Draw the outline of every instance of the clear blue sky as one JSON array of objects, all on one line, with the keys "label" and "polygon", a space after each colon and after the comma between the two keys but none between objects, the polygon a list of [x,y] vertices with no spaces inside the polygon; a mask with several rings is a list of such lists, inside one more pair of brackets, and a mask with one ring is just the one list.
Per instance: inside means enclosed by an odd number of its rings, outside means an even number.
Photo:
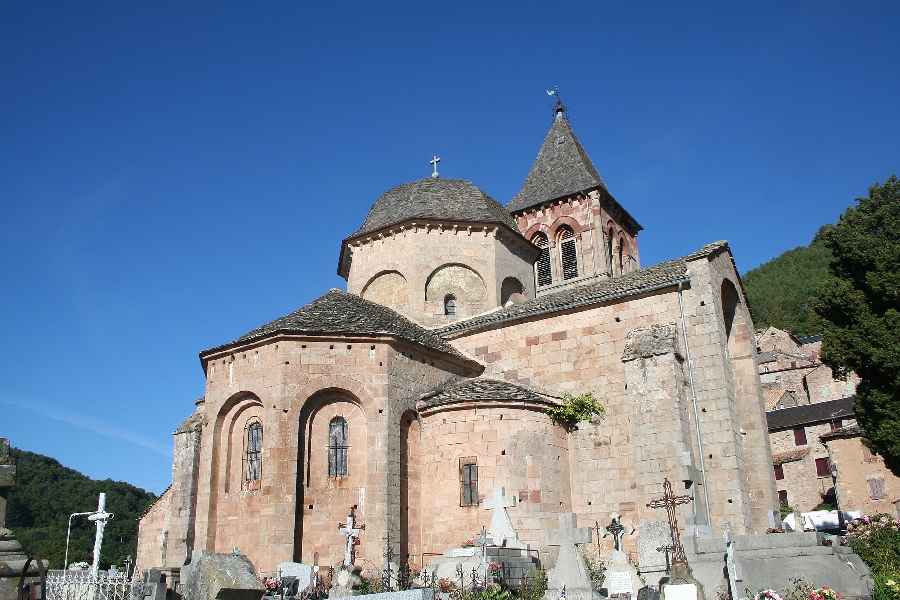
[{"label": "clear blue sky", "polygon": [[714,240],[729,239],[741,273],[809,240],[871,186],[900,170],[900,47],[898,2],[357,2],[21,2],[0,2],[0,434],[17,447],[49,455],[93,477],[124,480],[159,493],[170,484],[171,433],[190,413],[205,384],[197,354],[294,310],[344,281],[335,274],[340,241],[359,227],[372,203],[388,188],[429,175],[431,155],[440,155],[442,176],[469,179],[504,204],[518,191],[552,120],[551,101],[544,90],[559,85],[575,131],[614,195],[646,229],[638,237],[644,266],[682,255]]}]

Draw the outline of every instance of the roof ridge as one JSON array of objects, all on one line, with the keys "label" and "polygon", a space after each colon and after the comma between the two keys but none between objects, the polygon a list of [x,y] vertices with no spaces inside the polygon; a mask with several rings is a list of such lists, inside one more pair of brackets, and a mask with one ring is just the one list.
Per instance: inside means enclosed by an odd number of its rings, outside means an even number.
[{"label": "roof ridge", "polygon": [[468,362],[475,362],[432,331],[425,328],[391,308],[378,304],[346,291],[332,288],[328,292],[289,314],[269,322],[228,343],[200,352],[201,360],[213,353],[269,337],[279,332],[324,335],[384,335],[405,340]]}]

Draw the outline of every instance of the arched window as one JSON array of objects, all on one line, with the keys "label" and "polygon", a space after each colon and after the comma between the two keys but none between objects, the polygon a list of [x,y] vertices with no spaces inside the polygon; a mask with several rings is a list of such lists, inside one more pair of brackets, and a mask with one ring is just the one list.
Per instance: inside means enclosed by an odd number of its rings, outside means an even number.
[{"label": "arched window", "polygon": [[547,236],[542,233],[538,233],[532,238],[532,242],[540,249],[540,254],[536,262],[537,282],[538,287],[552,284],[552,276],[550,256],[549,243]]},{"label": "arched window", "polygon": [[607,239],[607,251],[606,251],[608,275],[613,277],[614,273],[613,252],[613,245],[614,231],[611,227],[608,232]]},{"label": "arched window", "polygon": [[262,436],[263,429],[260,421],[253,421],[247,426],[246,455],[246,480],[249,489],[256,489],[261,478],[261,458]]},{"label": "arched window", "polygon": [[444,300],[444,315],[456,315],[456,299],[452,294],[448,294]]},{"label": "arched window", "polygon": [[573,279],[578,277],[577,251],[575,234],[571,228],[567,226],[563,226],[559,231],[559,241],[563,280]]},{"label": "arched window", "polygon": [[341,478],[347,476],[348,454],[348,428],[347,421],[341,417],[334,417],[329,424],[329,478]]}]

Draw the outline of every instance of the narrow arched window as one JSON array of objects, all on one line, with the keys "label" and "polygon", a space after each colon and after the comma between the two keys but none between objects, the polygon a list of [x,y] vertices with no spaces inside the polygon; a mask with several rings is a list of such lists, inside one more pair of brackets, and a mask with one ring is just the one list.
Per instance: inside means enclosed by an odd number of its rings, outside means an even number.
[{"label": "narrow arched window", "polygon": [[618,244],[618,268],[620,274],[625,273],[624,260],[623,261],[624,253],[624,240],[620,237]]},{"label": "narrow arched window", "polygon": [[448,294],[444,300],[444,315],[456,315],[456,298],[452,295]]},{"label": "narrow arched window", "polygon": [[254,489],[254,482],[258,483],[261,478],[261,458],[262,436],[263,429],[260,421],[255,421],[250,423],[247,429],[246,458],[246,481],[249,488]]},{"label": "narrow arched window", "polygon": [[578,277],[577,251],[575,234],[571,228],[564,226],[559,230],[559,241],[562,270],[564,280],[574,279]]},{"label": "narrow arched window", "polygon": [[539,233],[532,238],[532,242],[540,249],[540,254],[536,263],[537,285],[542,286],[548,285],[552,283],[552,276],[550,254],[549,241],[546,235]]},{"label": "narrow arched window", "polygon": [[348,428],[347,421],[341,417],[334,417],[329,424],[329,478],[341,478],[347,476],[348,450]]}]

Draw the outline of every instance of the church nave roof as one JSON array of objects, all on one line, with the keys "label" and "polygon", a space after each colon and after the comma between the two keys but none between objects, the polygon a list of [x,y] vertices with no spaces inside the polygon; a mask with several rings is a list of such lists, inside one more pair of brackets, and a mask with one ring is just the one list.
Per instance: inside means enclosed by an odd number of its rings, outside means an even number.
[{"label": "church nave roof", "polygon": [[433,332],[424,328],[389,308],[364,299],[359,296],[337,289],[332,289],[324,295],[295,311],[249,332],[232,342],[201,352],[201,361],[210,354],[246,343],[262,339],[277,333],[296,333],[350,335],[385,335],[406,340],[452,356],[474,362]]},{"label": "church nave roof", "polygon": [[614,277],[600,279],[593,283],[548,294],[494,311],[452,323],[435,330],[438,334],[445,336],[476,328],[596,303],[676,284],[687,279],[687,262],[710,256],[728,248],[727,241],[720,241],[706,245],[694,253],[672,260]]}]

